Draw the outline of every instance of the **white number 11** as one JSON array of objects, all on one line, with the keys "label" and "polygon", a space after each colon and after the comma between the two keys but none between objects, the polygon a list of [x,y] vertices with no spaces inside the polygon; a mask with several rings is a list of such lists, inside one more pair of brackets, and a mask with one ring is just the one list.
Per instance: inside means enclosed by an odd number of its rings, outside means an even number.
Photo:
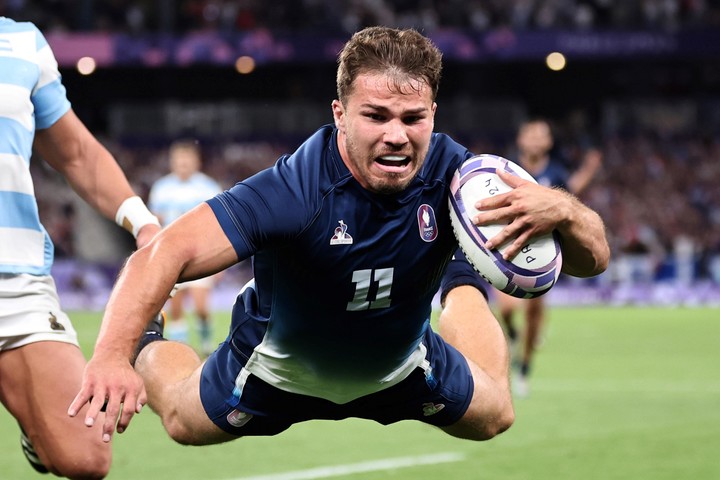
[{"label": "white number 11", "polygon": [[[347,303],[347,311],[357,311],[369,309],[384,308],[389,307],[391,301],[390,296],[392,285],[394,268],[386,268],[374,270],[370,269],[353,271],[352,281],[356,284],[354,299]],[[370,300],[370,288],[373,283],[377,283],[377,292],[374,300]]]}]

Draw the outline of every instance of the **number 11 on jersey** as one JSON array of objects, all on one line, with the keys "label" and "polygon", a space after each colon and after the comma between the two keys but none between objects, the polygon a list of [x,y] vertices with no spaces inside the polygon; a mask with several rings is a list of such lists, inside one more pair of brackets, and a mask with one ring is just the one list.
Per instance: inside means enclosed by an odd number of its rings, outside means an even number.
[{"label": "number 11 on jersey", "polygon": [[358,270],[353,272],[352,280],[355,285],[355,292],[353,300],[347,303],[347,311],[359,311],[369,309],[385,308],[389,307],[391,302],[390,295],[392,287],[394,268],[384,268],[382,269],[370,269]]}]

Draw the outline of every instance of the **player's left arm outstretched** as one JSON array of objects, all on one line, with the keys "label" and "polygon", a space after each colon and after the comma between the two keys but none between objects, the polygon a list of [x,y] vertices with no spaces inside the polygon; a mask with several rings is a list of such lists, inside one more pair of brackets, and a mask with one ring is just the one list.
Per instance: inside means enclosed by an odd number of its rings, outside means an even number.
[{"label": "player's left arm outstretched", "polygon": [[545,187],[526,180],[498,169],[497,173],[503,181],[514,190],[479,201],[475,207],[482,211],[473,219],[476,224],[490,224],[500,222],[510,222],[504,229],[486,243],[487,248],[495,248],[507,242],[511,242],[505,254],[509,258],[517,254],[530,238],[549,233],[554,230],[558,231],[562,240],[563,262],[563,272],[576,277],[588,277],[600,274],[607,268],[610,256],[610,250],[606,235],[604,223],[599,215],[567,191]]},{"label": "player's left arm outstretched", "polygon": [[137,342],[149,320],[160,311],[169,294],[177,282],[203,277],[221,271],[237,262],[238,257],[208,204],[204,202],[173,222],[159,233],[150,243],[132,254],[120,274],[110,297],[92,357],[86,366],[81,388],[68,410],[69,416],[75,416],[86,403],[90,404],[85,420],[86,425],[94,424],[103,404],[107,400],[106,415],[102,430],[103,441],[109,441],[115,429],[120,433],[127,428],[134,414],[139,412],[146,400],[143,382],[132,366]]}]

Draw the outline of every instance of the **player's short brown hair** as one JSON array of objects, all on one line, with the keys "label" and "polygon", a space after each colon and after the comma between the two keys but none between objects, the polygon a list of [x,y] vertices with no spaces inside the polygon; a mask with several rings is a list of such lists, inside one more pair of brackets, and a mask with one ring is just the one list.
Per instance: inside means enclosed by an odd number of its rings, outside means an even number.
[{"label": "player's short brown hair", "polygon": [[399,29],[375,26],[366,28],[354,34],[338,55],[338,66],[336,79],[338,99],[344,103],[353,90],[353,83],[358,76],[365,73],[386,73],[394,79],[394,87],[399,91],[407,87],[408,79],[423,81],[432,91],[432,99],[435,100],[438,91],[442,68],[442,54],[430,39],[413,29]]}]

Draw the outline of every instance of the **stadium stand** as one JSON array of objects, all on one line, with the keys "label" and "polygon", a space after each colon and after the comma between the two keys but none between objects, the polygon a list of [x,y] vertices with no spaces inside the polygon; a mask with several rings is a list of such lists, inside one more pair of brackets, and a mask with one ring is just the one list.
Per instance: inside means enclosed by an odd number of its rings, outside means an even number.
[{"label": "stadium stand", "polygon": [[[219,38],[244,32],[265,32],[266,36],[320,32],[330,42],[362,26],[377,23],[435,31],[455,56],[467,45],[466,38],[499,39],[493,32],[573,32],[661,32],[660,41],[625,62],[596,58],[591,51],[579,59],[582,81],[575,87],[589,91],[574,97],[568,86],[527,65],[529,60],[516,54],[512,61],[483,59],[472,80],[493,73],[500,77],[495,83],[482,83],[483,97],[465,98],[461,92],[469,86],[452,78],[473,62],[457,56],[460,66],[450,63],[445,76],[437,126],[451,130],[479,150],[513,157],[513,132],[520,119],[537,114],[552,117],[561,155],[572,169],[589,139],[605,153],[602,171],[582,197],[606,220],[614,256],[610,270],[592,285],[596,288],[587,301],[705,303],[717,302],[720,295],[720,163],[720,78],[704,59],[692,64],[682,56],[695,50],[677,39],[720,32],[720,1],[525,0],[479,1],[455,0],[358,0],[346,3],[329,0],[277,0],[269,10],[262,1],[181,0],[158,2],[136,0],[92,1],[17,1],[0,2],[0,15],[35,21],[44,30],[61,34],[120,34],[140,41],[164,33],[180,38],[190,32],[202,31]],[[221,98],[203,99],[201,92],[192,92],[192,107],[182,101],[184,84],[178,70],[170,68],[156,74],[161,79],[173,75],[178,91],[167,91],[168,98],[129,98],[124,86],[138,70],[113,70],[117,82],[99,78],[90,81],[105,82],[96,91],[75,89],[74,71],[67,65],[64,69],[71,101],[120,162],[138,191],[147,194],[150,185],[163,173],[165,147],[179,128],[154,119],[180,119],[179,109],[190,113],[181,133],[196,132],[203,142],[208,172],[228,186],[273,162],[282,153],[292,150],[297,139],[306,135],[303,124],[318,125],[317,118],[329,114],[327,90],[318,95],[313,73],[290,59],[270,71],[279,78],[292,71],[294,84],[280,84],[284,97],[267,109],[270,99],[252,105],[238,93],[231,103]],[[87,251],[99,242],[82,242],[88,228],[103,228],[79,211],[73,195],[41,161],[33,165],[40,211],[61,257],[73,262],[95,261],[103,256],[115,263],[129,244],[115,244],[116,256]],[[230,121],[226,117],[241,118],[250,114],[255,122],[252,133]],[[236,92],[238,85],[220,80],[213,90]],[[141,118],[154,118],[144,137],[129,127],[146,128]],[[665,41],[678,41],[668,58],[662,56]],[[277,116],[283,117],[284,135],[274,136]],[[554,109],[561,98],[578,104]],[[250,89],[270,87],[266,78]],[[506,81],[509,76],[525,79],[525,83]],[[539,85],[537,94],[527,83]],[[312,68],[324,68],[318,59]],[[113,264],[103,270],[112,273]]]},{"label": "stadium stand", "polygon": [[259,0],[174,0],[158,2],[146,0],[78,1],[70,0],[38,1],[18,0],[1,3],[0,15],[34,21],[44,31],[76,31],[185,32],[196,29],[245,30],[260,28],[303,30],[342,31],[346,33],[371,24],[383,24],[404,27],[411,26],[429,31],[440,28],[467,28],[482,31],[503,26],[514,29],[543,29],[552,28],[585,29],[593,28],[674,29],[688,27],[720,25],[720,6],[717,1],[683,0],[648,1],[632,0],[501,0],[479,1],[451,0],[356,0],[348,3],[331,0],[274,0],[272,8],[267,8],[267,3]]}]

